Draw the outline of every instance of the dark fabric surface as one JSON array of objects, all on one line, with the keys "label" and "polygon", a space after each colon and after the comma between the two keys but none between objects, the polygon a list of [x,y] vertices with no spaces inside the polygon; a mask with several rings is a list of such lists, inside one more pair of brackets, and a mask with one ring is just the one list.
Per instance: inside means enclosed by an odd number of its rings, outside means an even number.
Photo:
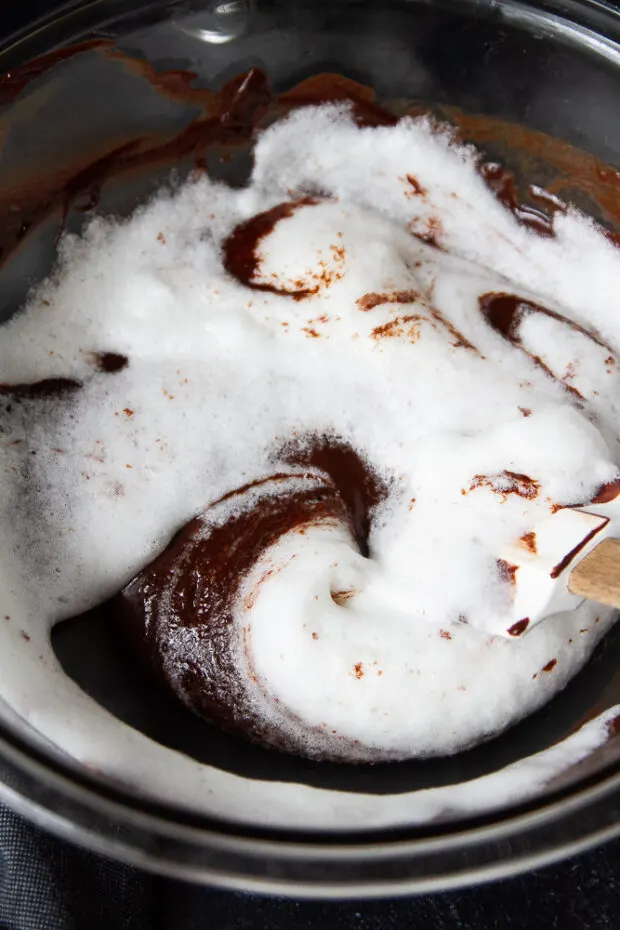
[{"label": "dark fabric surface", "polygon": [[620,927],[620,841],[616,841],[570,861],[506,881],[450,893],[385,901],[326,902],[299,901],[226,892],[160,878],[112,862],[50,836],[5,809],[0,808],[0,930],[263,930],[442,930],[515,930],[520,927],[547,930],[616,930]]},{"label": "dark fabric surface", "polygon": [[[568,862],[514,879],[454,893],[388,901],[356,902],[303,902],[222,892],[158,878],[108,861],[45,834],[7,810],[0,808],[0,930],[263,930],[344,930],[512,930],[516,928],[543,928],[547,930],[620,930],[620,840]],[[6,35],[56,5],[52,0],[0,0],[0,36]]]}]

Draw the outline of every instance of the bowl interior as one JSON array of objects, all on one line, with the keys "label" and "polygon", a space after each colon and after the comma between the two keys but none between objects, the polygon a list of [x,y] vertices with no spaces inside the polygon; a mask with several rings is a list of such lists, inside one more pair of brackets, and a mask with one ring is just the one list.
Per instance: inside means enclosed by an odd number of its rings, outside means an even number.
[{"label": "bowl interior", "polygon": [[[203,147],[176,145],[190,122],[204,116],[205,100],[195,89],[217,90],[236,76],[256,67],[267,75],[274,97],[313,75],[335,72],[374,89],[379,102],[398,114],[429,111],[453,122],[464,139],[475,142],[489,158],[501,160],[524,185],[539,184],[562,194],[612,228],[620,228],[620,138],[620,122],[612,118],[620,89],[620,51],[610,35],[595,42],[593,11],[586,26],[578,20],[587,5],[576,6],[573,21],[520,4],[490,5],[442,2],[259,2],[205,3],[100,4],[88,17],[69,17],[8,49],[0,59],[0,70],[11,70],[11,77],[0,82],[0,229],[0,315],[5,321],[19,308],[30,286],[52,269],[59,229],[78,230],[93,211],[127,214],[174,173],[183,176],[202,158],[211,174],[233,185],[243,184],[251,167],[251,141]],[[450,758],[385,765],[355,766],[313,763],[251,745],[199,720],[158,689],[127,649],[110,610],[104,607],[58,625],[52,633],[53,647],[67,675],[113,715],[161,744],[218,770],[253,781],[283,782],[370,796],[393,795],[456,784],[485,775],[549,747],[610,706],[620,702],[620,630],[611,631],[581,674],[547,707],[489,743]],[[541,789],[541,796],[599,773],[620,761],[620,737],[615,737],[579,767]],[[26,58],[79,42],[69,54],[51,56],[35,67],[21,68]],[[151,154],[143,159],[126,158],[134,143]],[[463,815],[444,809],[436,815],[446,823]],[[138,785],[126,784],[125,791],[141,795]],[[19,730],[28,737],[25,720]]]}]

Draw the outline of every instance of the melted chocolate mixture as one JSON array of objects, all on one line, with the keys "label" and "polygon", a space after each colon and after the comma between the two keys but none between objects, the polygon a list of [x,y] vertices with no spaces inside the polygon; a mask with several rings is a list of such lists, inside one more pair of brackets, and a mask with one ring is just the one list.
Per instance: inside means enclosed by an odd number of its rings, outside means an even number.
[{"label": "melted chocolate mixture", "polygon": [[204,113],[189,123],[183,131],[162,143],[159,137],[139,136],[102,153],[94,160],[68,167],[61,177],[38,178],[25,191],[0,193],[0,215],[4,221],[0,229],[0,262],[4,261],[23,238],[54,212],[60,211],[61,220],[58,235],[62,233],[69,208],[88,210],[97,206],[103,184],[111,177],[134,171],[145,171],[158,165],[176,165],[190,155],[197,169],[205,170],[205,150],[211,146],[230,146],[249,145],[253,132],[272,101],[266,76],[257,68],[230,80],[216,93],[206,90],[194,90],[189,86],[196,77],[195,73],[178,71],[157,73],[150,63],[129,58],[114,49],[108,41],[78,45],[53,53],[12,72],[0,80],[0,96],[9,94],[11,99],[26,86],[29,80],[51,68],[55,63],[85,51],[98,50],[146,79],[161,93],[173,99],[200,105]]},{"label": "melted chocolate mixture", "polygon": [[377,507],[387,496],[389,490],[387,485],[355,450],[334,438],[312,439],[307,444],[291,445],[283,450],[283,459],[291,464],[309,466],[324,472],[332,481],[348,513],[360,551],[365,556],[369,555],[368,541],[373,513]]},{"label": "melted chocolate mixture", "polygon": [[[486,184],[496,197],[507,209],[511,211],[518,222],[545,237],[554,236],[552,218],[530,206],[520,203],[513,173],[509,171],[499,164],[494,162],[487,162],[480,165],[480,172]],[[556,210],[556,200],[550,198]],[[544,205],[549,207],[549,200]]]},{"label": "melted chocolate mixture", "polygon": [[112,43],[106,40],[98,39],[93,39],[55,50],[30,61],[0,76],[0,105],[13,102],[24,89],[34,80],[62,61],[90,51],[101,50],[111,47]]},{"label": "melted chocolate mixture", "polygon": [[[111,616],[121,614],[138,647],[168,686],[176,677],[186,704],[203,716],[255,740],[295,751],[295,736],[274,734],[252,714],[244,688],[237,674],[231,634],[233,604],[241,582],[262,552],[285,533],[326,517],[349,523],[362,553],[366,555],[373,511],[389,491],[367,462],[335,437],[286,446],[276,460],[322,471],[326,479],[323,487],[261,495],[250,510],[242,508],[223,525],[209,525],[206,517],[193,520],[175,537],[168,548],[109,604]],[[321,74],[274,98],[265,74],[256,68],[234,78],[216,92],[191,86],[197,76],[186,70],[156,72],[152,64],[120,54],[107,40],[94,40],[52,52],[0,78],[0,102],[12,102],[32,81],[61,61],[85,52],[100,52],[147,81],[161,95],[199,107],[200,113],[178,134],[166,140],[145,136],[129,139],[85,163],[68,166],[61,177],[36,178],[25,190],[0,192],[0,261],[7,258],[22,238],[54,212],[59,212],[61,234],[69,208],[92,209],[97,205],[103,184],[114,175],[168,164],[173,165],[190,156],[196,168],[204,171],[209,148],[250,147],[255,130],[299,106],[339,100],[350,100],[357,124],[369,126],[394,125],[399,117],[377,103],[373,90],[336,74]],[[553,236],[553,213],[564,208],[559,191],[581,184],[612,219],[620,219],[617,173],[590,156],[533,131],[443,107],[442,116],[453,120],[463,141],[507,140],[517,153],[535,154],[544,164],[555,164],[560,174],[546,191],[531,186],[528,196],[543,209],[521,202],[514,175],[495,162],[480,162],[480,173],[497,198],[521,223],[542,236]],[[293,291],[255,282],[258,247],[275,223],[317,199],[306,198],[295,203],[281,204],[236,227],[224,246],[225,268],[245,285],[302,299],[311,292],[304,285]],[[491,293],[480,298],[481,312],[501,336],[525,352],[519,337],[520,324],[526,313],[544,313],[578,330],[601,346],[600,337],[546,309],[510,294]],[[200,665],[190,653],[169,673],[169,642],[160,624],[163,594],[170,598],[169,630],[192,628],[202,646]],[[69,379],[49,379],[32,384],[0,385],[0,393],[16,398],[61,397],[80,389],[80,383]],[[128,363],[127,357],[116,352],[93,353],[94,365],[105,375],[121,371]],[[508,583],[514,579],[513,567],[505,563],[497,568]],[[429,230],[425,240],[440,247],[440,230]],[[615,484],[600,490],[602,501],[618,494]],[[410,176],[412,196],[425,197],[424,189]],[[527,628],[526,617],[509,631],[516,637]],[[328,757],[338,758],[338,737],[335,733]],[[474,348],[454,329],[455,345]],[[276,473],[262,484],[273,486],[286,476]],[[346,746],[346,757],[355,756],[354,746]],[[367,295],[369,310],[378,295]],[[246,487],[227,495],[242,497]],[[551,374],[539,358],[533,360]],[[619,234],[607,233],[614,242]]]},{"label": "melted chocolate mixture", "polygon": [[574,547],[552,570],[550,574],[553,579],[557,578],[574,559],[577,555],[609,522],[608,518],[605,518],[605,522],[600,526],[595,528]]},{"label": "melted chocolate mixture", "polygon": [[558,313],[543,306],[509,293],[493,292],[481,296],[479,300],[481,309],[488,322],[497,332],[514,345],[521,347],[519,328],[526,315],[533,313],[541,313],[567,326],[571,329],[585,336],[611,353],[612,349],[594,330],[590,330]]},{"label": "melted chocolate mixture", "polygon": [[540,357],[529,352],[523,345],[520,334],[520,326],[528,314],[541,314],[553,319],[586,337],[609,353],[609,358],[614,359],[613,351],[594,330],[590,330],[552,310],[513,294],[500,292],[490,292],[479,297],[480,310],[491,327],[506,340],[525,354],[548,375],[556,380],[568,391],[583,400],[581,393],[568,383],[557,378]]},{"label": "melted chocolate mixture", "polygon": [[311,287],[300,286],[290,289],[279,287],[275,284],[257,282],[255,278],[260,269],[260,257],[259,250],[262,240],[272,232],[279,221],[290,217],[301,207],[314,205],[320,202],[317,198],[306,197],[293,202],[284,202],[237,225],[223,246],[223,263],[226,270],[242,284],[250,288],[292,297],[299,300],[317,293],[318,285]]},{"label": "melted chocolate mixture", "polygon": [[[151,62],[135,59],[116,49],[111,41],[99,39],[60,49],[15,69],[0,78],[0,103],[13,102],[31,81],[63,61],[85,52],[102,54],[148,82],[162,96],[200,108],[201,112],[178,134],[163,142],[160,137],[141,136],[131,138],[91,160],[66,166],[61,177],[39,177],[20,190],[0,192],[0,261],[8,256],[21,238],[57,209],[63,218],[70,206],[90,209],[96,206],[102,185],[112,176],[168,163],[172,166],[190,156],[198,169],[205,169],[205,152],[212,147],[220,150],[250,145],[255,130],[300,106],[345,100],[351,103],[353,114],[359,125],[374,126],[394,125],[400,119],[389,108],[378,104],[372,89],[340,75],[327,73],[313,76],[277,97],[272,94],[267,77],[261,70],[255,68],[230,80],[217,92],[191,86],[198,76],[189,70],[156,71]],[[613,220],[620,220],[620,200],[616,170],[565,144],[532,130],[485,117],[470,116],[454,108],[440,107],[438,113],[456,125],[458,135],[465,141],[477,143],[501,141],[519,154],[537,157],[541,163],[557,165],[559,175],[545,190],[532,185],[528,195],[551,215],[521,201],[514,175],[496,162],[481,162],[480,171],[488,186],[520,222],[542,235],[552,235],[552,213],[564,207],[558,195],[564,188],[582,186]],[[401,115],[420,115],[425,109],[415,106],[404,109]],[[427,241],[439,244],[433,230],[424,235]],[[619,234],[609,231],[610,238],[615,242]],[[411,189],[423,197],[424,191]]]},{"label": "melted chocolate mixture", "polygon": [[[295,476],[280,472],[225,495],[219,503],[239,497],[241,513],[236,512],[222,525],[209,525],[208,513],[190,522],[157,559],[123,590],[111,606],[122,618],[138,649],[147,651],[149,664],[156,670],[162,681],[182,695],[186,704],[197,713],[229,730],[239,730],[254,740],[294,752],[302,729],[293,727],[286,735],[274,733],[253,714],[247,691],[237,671],[239,661],[233,627],[235,607],[241,585],[264,551],[287,533],[327,519],[349,524],[363,554],[368,555],[368,539],[373,511],[387,495],[387,486],[352,448],[332,437],[322,440],[315,438],[283,448],[279,460],[313,470]],[[192,647],[188,655],[175,653],[173,674],[169,667],[172,650],[170,642],[178,628],[193,628],[201,645]],[[356,756],[352,742],[330,734],[331,749],[321,749],[321,757],[337,760],[339,744],[346,759]],[[324,486],[307,490],[291,490],[291,477],[305,478],[319,471],[325,476]],[[243,498],[248,490],[259,491],[259,498],[244,510]],[[254,599],[267,573],[247,599]],[[197,650],[202,661],[194,659]],[[320,733],[323,744],[327,735]]]},{"label": "melted chocolate mixture", "polygon": [[[223,525],[209,524],[207,516],[193,520],[175,537],[168,549],[132,581],[109,606],[122,618],[127,632],[166,685],[196,713],[230,731],[239,732],[257,742],[292,752],[301,751],[307,756],[313,752],[302,727],[284,727],[280,733],[256,714],[239,668],[234,614],[240,586],[263,552],[285,534],[326,519],[352,523],[347,504],[327,475],[324,486],[299,491],[277,487],[290,475],[278,475],[258,483],[267,493],[244,509],[243,496],[248,486],[225,497],[240,497],[240,512],[234,512]],[[344,738],[316,730],[317,752],[324,759],[355,759],[355,744]],[[349,486],[343,462],[352,462],[353,471],[364,470],[351,451],[318,454]],[[194,639],[177,638],[178,629],[193,629]],[[297,718],[281,707],[280,712],[292,725]],[[250,679],[261,689],[247,657]],[[272,704],[278,701],[263,692],[264,698]],[[258,596],[255,588],[247,597],[248,601]],[[270,573],[257,581],[256,589]],[[244,639],[251,632],[244,628]]]},{"label": "melted chocolate mixture", "polygon": [[0,395],[7,395],[14,399],[34,399],[55,397],[59,398],[73,393],[82,387],[82,383],[76,380],[61,378],[53,378],[31,383],[15,384],[0,383]]},{"label": "melted chocolate mixture", "polygon": [[97,366],[102,372],[110,374],[116,373],[127,367],[129,360],[127,356],[123,354],[110,352],[104,353],[94,353],[94,359]]}]

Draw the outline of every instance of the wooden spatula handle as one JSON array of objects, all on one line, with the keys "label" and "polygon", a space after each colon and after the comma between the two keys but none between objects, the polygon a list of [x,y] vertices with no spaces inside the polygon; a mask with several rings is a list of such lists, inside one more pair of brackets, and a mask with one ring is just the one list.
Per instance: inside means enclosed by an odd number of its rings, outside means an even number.
[{"label": "wooden spatula handle", "polygon": [[571,572],[568,582],[568,588],[572,593],[609,606],[620,608],[620,539],[609,538],[604,540],[591,551]]}]

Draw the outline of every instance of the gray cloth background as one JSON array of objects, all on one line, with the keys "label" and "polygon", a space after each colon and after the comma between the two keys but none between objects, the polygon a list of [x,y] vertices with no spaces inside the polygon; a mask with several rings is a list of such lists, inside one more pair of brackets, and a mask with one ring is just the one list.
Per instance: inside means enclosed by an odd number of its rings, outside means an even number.
[{"label": "gray cloth background", "polygon": [[0,930],[264,930],[434,930],[516,930],[522,928],[547,930],[616,930],[620,927],[620,841],[616,841],[570,861],[506,881],[450,893],[385,901],[343,902],[305,902],[219,891],[156,877],[87,852],[47,834],[6,809],[0,807]]}]

